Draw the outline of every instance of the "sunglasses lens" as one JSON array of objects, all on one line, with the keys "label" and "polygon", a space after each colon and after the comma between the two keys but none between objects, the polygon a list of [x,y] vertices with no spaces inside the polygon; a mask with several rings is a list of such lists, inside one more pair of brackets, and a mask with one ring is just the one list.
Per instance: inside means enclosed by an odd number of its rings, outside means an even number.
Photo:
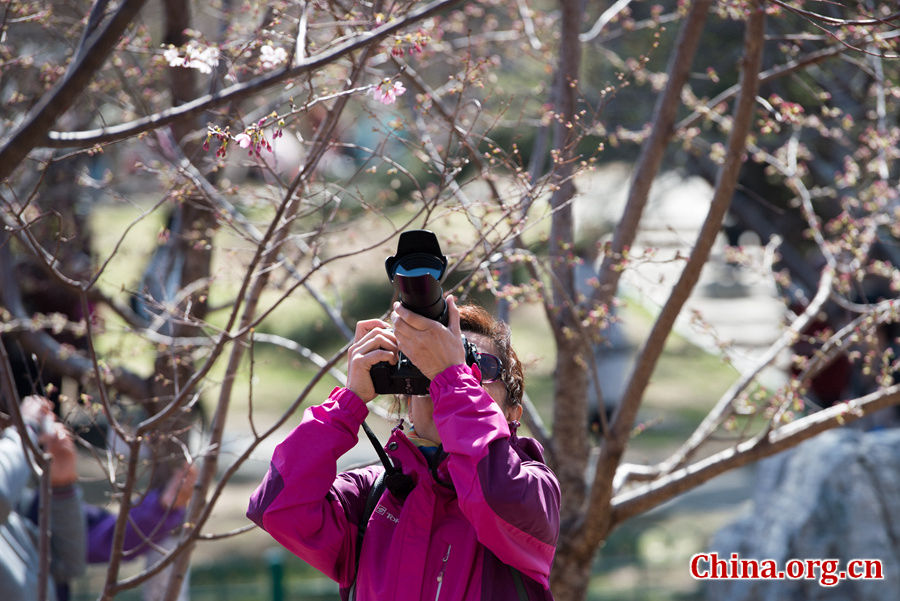
[{"label": "sunglasses lens", "polygon": [[478,364],[482,375],[481,383],[489,383],[500,379],[502,372],[502,365],[499,359],[493,355],[481,352]]}]

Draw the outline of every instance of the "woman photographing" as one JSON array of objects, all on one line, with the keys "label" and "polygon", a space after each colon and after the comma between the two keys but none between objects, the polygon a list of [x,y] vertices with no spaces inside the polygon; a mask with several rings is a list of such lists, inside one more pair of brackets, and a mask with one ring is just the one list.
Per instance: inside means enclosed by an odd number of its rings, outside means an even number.
[{"label": "woman photographing", "polygon": [[[268,473],[250,500],[248,516],[285,547],[339,583],[343,599],[367,601],[459,600],[551,600],[548,577],[559,532],[559,483],[544,461],[539,443],[516,434],[522,412],[523,378],[521,364],[510,345],[508,327],[477,306],[459,306],[448,296],[448,327],[395,303],[391,323],[373,319],[358,323],[350,350],[347,387],[335,389],[323,404],[307,409],[300,424],[276,447]],[[404,397],[413,428],[396,427],[384,448],[392,463],[402,472],[406,485],[378,494],[373,508],[365,508],[383,468],[374,466],[337,474],[337,459],[355,445],[370,401],[377,397],[369,372],[377,362],[396,363],[401,350],[430,381],[429,395]],[[467,366],[463,336],[477,348],[477,361]]]}]

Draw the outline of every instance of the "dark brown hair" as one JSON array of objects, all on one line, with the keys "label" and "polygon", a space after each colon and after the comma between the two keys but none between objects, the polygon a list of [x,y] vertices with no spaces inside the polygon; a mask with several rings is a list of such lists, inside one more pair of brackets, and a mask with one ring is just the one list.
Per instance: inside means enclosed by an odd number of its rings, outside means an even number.
[{"label": "dark brown hair", "polygon": [[524,377],[522,365],[510,342],[510,329],[506,323],[493,317],[488,311],[477,305],[460,305],[459,309],[461,330],[470,332],[487,337],[492,341],[498,353],[503,369],[502,381],[504,382],[507,393],[506,406],[513,407],[521,404],[524,392]]}]

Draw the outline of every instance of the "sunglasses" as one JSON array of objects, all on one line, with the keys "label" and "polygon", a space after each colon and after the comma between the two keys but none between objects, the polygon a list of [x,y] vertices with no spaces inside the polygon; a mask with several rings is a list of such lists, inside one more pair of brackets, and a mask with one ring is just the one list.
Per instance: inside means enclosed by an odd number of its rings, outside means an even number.
[{"label": "sunglasses", "polygon": [[497,356],[479,351],[477,363],[481,374],[481,378],[480,382],[483,384],[495,382],[502,378],[504,371],[501,361]]}]

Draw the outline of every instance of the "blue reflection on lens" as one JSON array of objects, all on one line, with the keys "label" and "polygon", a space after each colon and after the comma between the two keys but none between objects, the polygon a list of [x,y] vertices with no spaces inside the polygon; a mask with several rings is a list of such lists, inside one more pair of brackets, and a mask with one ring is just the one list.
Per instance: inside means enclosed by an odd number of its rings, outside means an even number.
[{"label": "blue reflection on lens", "polygon": [[399,275],[407,277],[416,277],[430,275],[437,280],[439,280],[441,276],[441,270],[427,267],[406,268],[401,265],[398,265],[395,272],[395,275]]}]

